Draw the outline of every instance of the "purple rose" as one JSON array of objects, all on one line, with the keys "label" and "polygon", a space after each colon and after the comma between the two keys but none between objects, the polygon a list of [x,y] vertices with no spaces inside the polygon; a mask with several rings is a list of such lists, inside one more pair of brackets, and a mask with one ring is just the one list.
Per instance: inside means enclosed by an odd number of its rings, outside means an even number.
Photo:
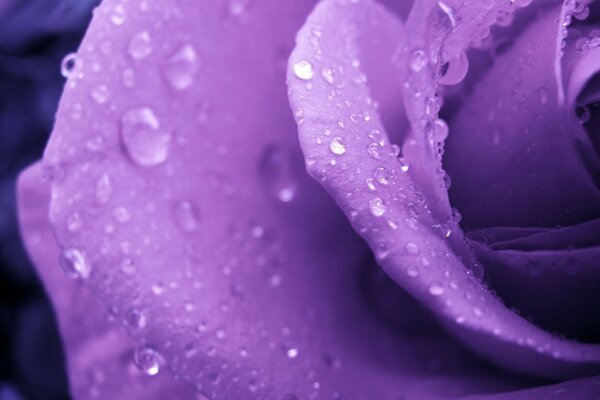
[{"label": "purple rose", "polygon": [[477,1],[415,1],[414,6],[368,0],[282,1],[278,0],[184,1],[106,0],[101,4],[77,54],[66,58],[63,67],[68,78],[44,160],[23,173],[19,185],[20,219],[24,240],[55,305],[67,353],[71,390],[75,398],[346,399],[415,399],[480,395],[489,398],[594,398],[600,361],[597,283],[598,183],[597,123],[599,46],[598,5],[585,2]]}]

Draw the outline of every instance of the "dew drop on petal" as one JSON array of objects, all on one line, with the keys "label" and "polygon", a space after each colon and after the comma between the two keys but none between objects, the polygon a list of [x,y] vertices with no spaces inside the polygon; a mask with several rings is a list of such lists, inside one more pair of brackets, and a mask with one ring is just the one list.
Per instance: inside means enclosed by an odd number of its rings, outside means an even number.
[{"label": "dew drop on petal", "polygon": [[134,330],[139,330],[145,328],[147,324],[147,320],[144,313],[136,309],[130,309],[126,316],[126,324]]},{"label": "dew drop on petal", "polygon": [[419,275],[419,271],[417,267],[412,265],[407,267],[406,272],[408,276],[414,278],[418,276]]},{"label": "dew drop on petal", "polygon": [[79,69],[80,61],[76,53],[68,53],[63,59],[61,63],[61,73],[63,77],[68,78],[75,72]]},{"label": "dew drop on petal", "polygon": [[297,357],[298,355],[298,350],[295,348],[289,348],[286,353],[288,358],[293,359]]},{"label": "dew drop on petal", "polygon": [[64,250],[63,250],[59,258],[59,263],[61,267],[70,278],[77,279],[81,279],[85,280],[89,278],[92,270],[92,267],[89,261],[81,251],[75,248],[69,248]]},{"label": "dew drop on petal", "polygon": [[463,50],[457,57],[443,64],[441,69],[439,73],[438,83],[442,85],[455,85],[461,82],[465,77],[469,69],[469,62],[466,54]]},{"label": "dew drop on petal", "polygon": [[94,87],[91,92],[91,96],[96,103],[99,104],[103,104],[107,102],[109,97],[109,92],[107,86],[103,84],[101,84]]},{"label": "dew drop on petal", "polygon": [[141,60],[145,58],[153,51],[150,34],[146,31],[141,31],[134,35],[129,44],[128,49],[129,55],[135,60]]},{"label": "dew drop on petal", "polygon": [[140,371],[147,375],[152,376],[156,375],[160,370],[160,362],[158,353],[153,349],[149,347],[144,346],[135,350],[134,357],[134,364],[138,367]]},{"label": "dew drop on petal", "polygon": [[439,296],[443,294],[444,292],[444,288],[438,283],[432,283],[429,287],[428,291],[431,295],[435,296]]},{"label": "dew drop on petal", "polygon": [[419,253],[419,248],[417,244],[412,242],[408,242],[405,247],[407,253],[410,254],[414,255]]},{"label": "dew drop on petal", "polygon": [[385,212],[385,206],[382,199],[378,197],[377,197],[370,200],[369,204],[371,212],[374,216],[379,217],[383,216]]},{"label": "dew drop on petal", "polygon": [[198,210],[196,208],[190,201],[181,201],[176,204],[174,210],[175,218],[178,226],[185,232],[192,232],[196,230],[199,222]]},{"label": "dew drop on petal", "polygon": [[310,80],[313,78],[314,74],[314,70],[312,65],[307,61],[303,60],[294,64],[293,68],[295,76],[300,79],[305,80]]},{"label": "dew drop on petal", "polygon": [[96,183],[95,194],[96,192],[96,198],[99,204],[106,204],[109,200],[112,193],[112,185],[109,174],[102,174]]},{"label": "dew drop on petal", "polygon": [[427,62],[428,62],[427,57],[424,51],[420,49],[416,49],[411,53],[410,60],[410,65],[411,69],[415,72],[419,72],[420,71],[426,66]]},{"label": "dew drop on petal", "polygon": [[337,155],[343,155],[346,151],[346,146],[341,137],[334,137],[331,141],[329,145],[331,152]]},{"label": "dew drop on petal", "polygon": [[193,83],[196,75],[199,69],[199,60],[195,48],[189,44],[185,44],[171,57],[167,61],[162,67],[162,73],[166,80],[173,89],[182,90],[189,88]]},{"label": "dew drop on petal", "polygon": [[173,135],[168,131],[161,130],[158,119],[151,108],[146,107],[132,109],[125,113],[121,121],[121,135],[124,146],[131,160],[142,166],[154,166],[163,163],[167,158],[171,140]]}]

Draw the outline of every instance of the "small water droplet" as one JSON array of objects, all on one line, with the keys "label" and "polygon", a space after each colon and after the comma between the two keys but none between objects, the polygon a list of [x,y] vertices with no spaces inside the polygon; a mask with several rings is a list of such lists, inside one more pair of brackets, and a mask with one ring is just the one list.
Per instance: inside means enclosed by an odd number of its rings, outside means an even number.
[{"label": "small water droplet", "polygon": [[109,200],[110,196],[112,192],[112,186],[110,178],[108,174],[103,174],[98,180],[96,184],[96,198],[99,204],[106,204]]},{"label": "small water droplet", "polygon": [[147,375],[152,376],[156,375],[160,370],[160,362],[158,353],[153,349],[149,347],[144,346],[137,349],[134,354],[134,364],[138,367],[140,371]]},{"label": "small water droplet", "polygon": [[416,49],[411,53],[410,60],[410,65],[411,69],[415,72],[419,72],[420,71],[426,66],[428,61],[427,57],[424,51],[420,49]]},{"label": "small water droplet", "polygon": [[162,67],[163,75],[172,88],[178,90],[183,90],[188,88],[193,84],[196,74],[199,69],[199,63],[197,54],[195,48],[188,44],[184,44]]},{"label": "small water droplet", "polygon": [[286,353],[288,358],[293,359],[297,357],[298,355],[298,350],[295,348],[289,348]]},{"label": "small water droplet", "polygon": [[370,209],[372,214],[377,217],[382,217],[380,216],[384,215],[386,209],[382,199],[378,197],[371,199],[369,203]]},{"label": "small water droplet", "polygon": [[333,70],[329,68],[323,68],[321,72],[321,75],[326,82],[330,84],[333,84],[335,80],[335,74]]},{"label": "small water droplet", "polygon": [[80,230],[83,224],[81,217],[79,213],[76,212],[71,214],[67,217],[67,229],[71,232],[75,232]]},{"label": "small water droplet", "polygon": [[83,252],[75,248],[69,248],[64,250],[63,250],[59,258],[59,263],[61,267],[70,278],[87,280],[91,273],[92,267]]},{"label": "small water droplet", "polygon": [[259,161],[259,171],[262,178],[268,188],[275,198],[284,203],[288,203],[294,200],[297,194],[298,188],[298,183],[296,177],[295,164],[292,156],[278,146],[272,145],[266,147]]},{"label": "small water droplet", "polygon": [[159,121],[151,108],[147,107],[130,109],[123,117],[121,121],[121,134],[124,146],[132,161],[142,166],[154,166],[163,163],[167,158],[172,135],[169,131],[159,130],[160,126]]},{"label": "small water droplet", "polygon": [[139,330],[145,328],[147,324],[146,317],[144,313],[136,309],[130,309],[126,316],[126,322],[128,326],[135,330]]},{"label": "small water droplet", "polygon": [[429,289],[428,290],[431,295],[435,296],[439,296],[443,294],[444,292],[444,288],[438,283],[432,283],[429,287]]},{"label": "small water droplet", "polygon": [[329,145],[331,152],[337,155],[343,155],[346,151],[346,146],[342,138],[340,137],[334,137],[331,141]]},{"label": "small water droplet", "polygon": [[400,157],[399,156],[398,161],[400,165],[400,170],[404,173],[408,172],[409,170],[409,164],[404,157]]},{"label": "small water droplet", "polygon": [[540,103],[542,104],[546,104],[548,100],[548,94],[546,89],[544,88],[540,88],[539,91],[539,95]]},{"label": "small water droplet", "polygon": [[148,56],[153,50],[151,42],[150,34],[146,31],[141,31],[134,35],[130,42],[128,47],[129,55],[135,60],[141,60]]},{"label": "small water droplet", "polygon": [[116,221],[120,223],[125,223],[131,220],[131,213],[125,207],[121,206],[119,207],[118,207],[114,210],[113,215]]},{"label": "small water droplet", "polygon": [[419,275],[419,271],[417,267],[412,265],[407,267],[406,272],[409,277],[413,277],[414,278],[418,276]]},{"label": "small water droplet", "polygon": [[448,131],[449,129],[445,121],[438,118],[426,124],[425,131],[429,138],[434,142],[439,142],[445,140],[448,135]]},{"label": "small water droplet", "polygon": [[126,19],[125,10],[123,6],[124,5],[119,4],[114,7],[110,16],[110,18],[111,22],[115,25],[120,26],[124,24]]},{"label": "small water droplet", "polygon": [[190,201],[181,201],[176,204],[174,210],[175,218],[178,226],[185,232],[192,232],[196,230],[199,222],[198,210],[196,208]]},{"label": "small water droplet", "polygon": [[61,63],[61,73],[63,77],[68,78],[78,72],[81,66],[81,62],[76,53],[68,53],[63,59]]},{"label": "small water droplet", "polygon": [[382,148],[379,144],[375,142],[372,142],[367,145],[367,152],[369,155],[375,159],[380,159],[381,157],[381,152]]},{"label": "small water droplet", "polygon": [[419,248],[417,244],[413,242],[408,242],[405,247],[407,253],[410,254],[414,255],[419,253]]},{"label": "small water droplet", "polygon": [[455,85],[461,82],[465,77],[469,69],[469,63],[468,58],[465,52],[461,51],[457,57],[443,64],[439,72],[438,83],[442,85]]},{"label": "small water droplet", "polygon": [[297,78],[304,80],[310,80],[313,78],[314,74],[314,70],[312,65],[307,61],[303,60],[294,64],[293,68],[294,70],[294,74],[295,74]]}]

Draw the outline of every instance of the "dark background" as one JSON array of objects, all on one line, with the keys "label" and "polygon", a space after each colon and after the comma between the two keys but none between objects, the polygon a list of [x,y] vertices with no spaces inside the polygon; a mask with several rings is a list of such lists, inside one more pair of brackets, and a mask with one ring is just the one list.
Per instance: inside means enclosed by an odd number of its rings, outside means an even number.
[{"label": "dark background", "polygon": [[67,54],[76,50],[82,38],[98,0],[0,0],[0,400],[48,399],[69,399],[63,352],[52,308],[37,276],[24,251],[17,228],[15,194],[15,180],[21,170],[40,158],[51,129],[64,81],[60,71],[61,60]]}]

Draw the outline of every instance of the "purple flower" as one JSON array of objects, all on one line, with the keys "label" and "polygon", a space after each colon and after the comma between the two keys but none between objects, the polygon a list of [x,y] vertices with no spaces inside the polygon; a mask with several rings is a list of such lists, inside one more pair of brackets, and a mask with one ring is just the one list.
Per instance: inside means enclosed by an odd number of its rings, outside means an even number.
[{"label": "purple flower", "polygon": [[[600,368],[597,309],[598,160],[596,131],[598,20],[592,4],[519,1],[417,1],[407,17],[409,5],[384,7],[373,0],[324,0],[320,2],[234,0],[227,2],[104,0],[77,54],[64,64],[69,76],[43,162],[23,173],[19,186],[22,235],[55,305],[67,352],[72,391],[75,398],[356,399],[438,398],[482,394],[489,398],[588,398],[598,391],[597,378],[566,380],[594,376]],[[548,380],[567,382],[551,387]]]}]

